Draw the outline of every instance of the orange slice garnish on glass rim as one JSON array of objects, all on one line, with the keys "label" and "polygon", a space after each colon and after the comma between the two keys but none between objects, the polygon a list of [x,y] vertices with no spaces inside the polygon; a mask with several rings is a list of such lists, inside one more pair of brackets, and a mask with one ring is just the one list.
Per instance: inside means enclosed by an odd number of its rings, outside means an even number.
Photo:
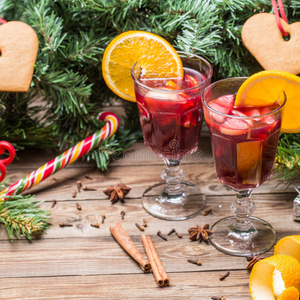
[{"label": "orange slice garnish on glass rim", "polygon": [[147,78],[183,78],[183,68],[181,60],[175,49],[164,39],[152,33],[141,31],[129,31],[121,34],[112,40],[105,50],[103,58],[102,67],[103,78],[110,89],[116,94],[122,98],[131,101],[136,101],[135,97],[133,81],[131,77],[131,68],[138,60],[144,74],[146,74]]},{"label": "orange slice garnish on glass rim", "polygon": [[283,113],[281,131],[287,133],[296,133],[300,132],[300,120],[299,116],[300,108],[300,78],[297,76],[287,72],[272,70],[267,70],[255,74],[246,79],[239,89],[235,101],[235,105],[240,106],[250,106],[259,107],[271,105],[279,100],[279,104],[282,104],[284,100],[283,91],[285,92],[287,100]]}]

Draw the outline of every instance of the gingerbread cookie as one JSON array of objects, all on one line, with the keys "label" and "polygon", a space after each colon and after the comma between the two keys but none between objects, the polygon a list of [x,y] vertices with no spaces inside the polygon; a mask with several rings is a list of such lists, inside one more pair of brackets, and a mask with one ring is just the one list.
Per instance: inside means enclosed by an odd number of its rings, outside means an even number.
[{"label": "gingerbread cookie", "polygon": [[11,21],[0,26],[0,91],[17,92],[24,92],[28,91],[31,82],[38,50],[38,37],[34,30],[28,25],[22,22],[16,21]]},{"label": "gingerbread cookie", "polygon": [[260,13],[249,18],[245,23],[242,29],[242,39],[244,44],[264,69],[269,70],[276,70],[289,72],[295,74],[300,74],[300,21],[289,25],[284,20],[280,19],[283,28],[290,36],[289,40],[285,41],[277,25],[274,14]]}]

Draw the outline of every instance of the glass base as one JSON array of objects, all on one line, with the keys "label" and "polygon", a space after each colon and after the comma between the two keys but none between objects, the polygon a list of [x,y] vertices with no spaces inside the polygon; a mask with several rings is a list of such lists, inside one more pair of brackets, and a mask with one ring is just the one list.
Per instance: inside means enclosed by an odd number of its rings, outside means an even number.
[{"label": "glass base", "polygon": [[226,254],[238,256],[248,256],[257,255],[265,252],[271,248],[274,244],[276,240],[276,235],[275,231],[271,225],[265,221],[261,219],[253,217],[250,217],[251,223],[252,224],[246,232],[242,232],[234,229],[235,217],[231,216],[220,220],[213,225],[211,229],[214,233],[211,237],[211,242],[214,247],[220,251]]},{"label": "glass base", "polygon": [[182,181],[181,183],[182,191],[180,194],[172,195],[165,193],[166,184],[163,182],[154,185],[148,188],[144,193],[142,197],[142,204],[144,208],[147,212],[155,217],[166,220],[184,220],[193,217],[203,210],[205,206],[205,195],[201,193],[198,187],[188,182]]}]

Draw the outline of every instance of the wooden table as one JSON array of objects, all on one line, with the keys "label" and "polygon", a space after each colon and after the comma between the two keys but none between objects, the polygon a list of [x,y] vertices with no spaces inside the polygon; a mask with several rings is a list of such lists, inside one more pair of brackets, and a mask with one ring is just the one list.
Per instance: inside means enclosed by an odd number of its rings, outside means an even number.
[{"label": "wooden table", "polygon": [[[142,207],[140,199],[145,188],[160,180],[160,173],[163,167],[163,162],[141,144],[135,144],[124,153],[124,157],[112,161],[108,172],[102,172],[95,168],[94,163],[77,162],[53,175],[29,192],[36,194],[38,200],[46,201],[41,207],[52,211],[52,226],[42,238],[31,243],[24,239],[16,240],[12,243],[8,238],[5,229],[1,226],[0,261],[0,299],[182,299],[209,299],[213,296],[225,296],[227,300],[245,300],[251,299],[248,288],[249,271],[245,269],[247,262],[245,258],[229,256],[221,253],[209,244],[189,241],[187,229],[195,225],[212,224],[221,218],[230,215],[229,206],[234,197],[233,192],[219,183],[216,176],[208,137],[203,137],[197,153],[184,160],[182,164],[188,179],[199,186],[207,196],[206,208],[213,208],[213,214],[205,216],[201,214],[191,219],[183,221],[166,221],[154,218],[147,214]],[[271,180],[256,190],[253,196],[257,208],[254,215],[270,222],[278,233],[278,239],[290,234],[299,234],[300,223],[294,222],[292,218],[292,201],[296,195],[292,185],[286,189],[275,180]],[[134,223],[142,223],[144,217],[148,223],[145,233],[152,236],[155,246],[170,279],[170,287],[159,288],[152,274],[144,274],[140,268],[124,251],[116,242],[110,234],[109,227],[119,220],[143,255],[145,253],[141,240],[141,233]],[[56,155],[37,151],[29,151],[21,154],[20,159],[8,167],[8,176],[16,181],[48,161]],[[105,188],[121,182],[132,188],[124,203],[118,202],[112,205],[103,191]],[[167,234],[173,227],[183,235],[182,240],[172,234],[166,242],[156,235],[158,229]],[[73,198],[77,180],[97,191],[82,191]],[[90,227],[92,223],[101,223],[101,214],[106,214],[105,223],[98,228]],[[203,265],[199,266],[187,262],[188,259],[200,259]],[[73,223],[73,227],[59,228],[59,222]],[[218,278],[229,270],[231,274],[221,282]],[[121,220],[120,211],[126,211],[125,220]],[[266,257],[272,255],[273,249],[261,256]],[[51,209],[53,199],[57,200],[57,204]],[[82,210],[77,210],[76,203],[81,204]],[[87,174],[91,179],[86,178]]]}]

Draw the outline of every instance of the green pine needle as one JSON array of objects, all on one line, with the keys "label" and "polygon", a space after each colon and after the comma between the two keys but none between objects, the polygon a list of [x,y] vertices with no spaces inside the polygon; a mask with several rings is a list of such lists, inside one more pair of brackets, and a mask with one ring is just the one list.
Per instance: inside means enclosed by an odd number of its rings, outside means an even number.
[{"label": "green pine needle", "polygon": [[[12,242],[14,238],[18,239],[23,235],[28,241],[32,242],[32,237],[40,237],[50,226],[50,212],[39,209],[41,202],[35,200],[35,196],[31,195],[21,196],[23,195],[13,195],[8,198],[0,203],[0,223],[3,223]],[[4,184],[0,182],[0,189],[4,188]]]},{"label": "green pine needle", "polygon": [[299,177],[300,173],[300,143],[298,142],[300,139],[300,134],[282,134],[279,141],[276,160],[275,166],[275,170],[280,172],[281,179],[290,182]]}]

